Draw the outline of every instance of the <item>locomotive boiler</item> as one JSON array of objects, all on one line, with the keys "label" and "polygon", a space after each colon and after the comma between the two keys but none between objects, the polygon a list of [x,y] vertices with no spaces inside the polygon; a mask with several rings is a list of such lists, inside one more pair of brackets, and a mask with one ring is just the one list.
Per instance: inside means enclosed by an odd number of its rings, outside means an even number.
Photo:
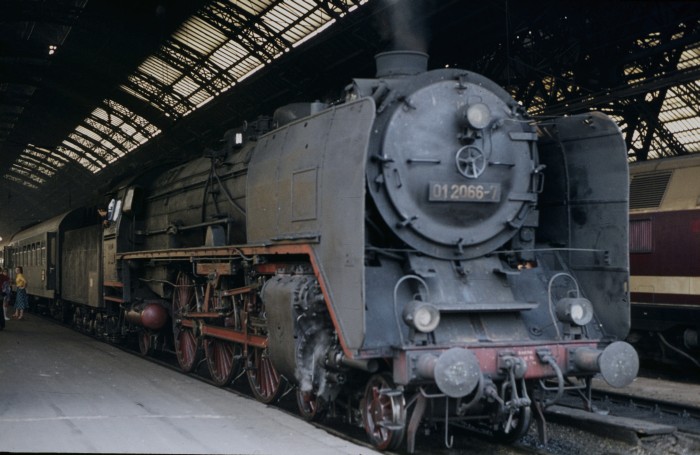
[{"label": "locomotive boiler", "polygon": [[406,443],[412,452],[420,423],[441,423],[444,428],[477,420],[504,440],[515,440],[527,431],[532,413],[553,403],[569,389],[586,390],[595,374],[615,386],[625,386],[637,375],[638,355],[624,340],[630,327],[628,290],[628,175],[625,145],[617,125],[601,113],[534,121],[500,86],[478,74],[454,68],[427,71],[427,55],[413,51],[378,54],[376,78],[352,80],[337,104],[302,103],[281,107],[270,120],[263,118],[228,133],[220,147],[191,162],[131,178],[114,190],[109,220],[100,240],[102,298],[91,303],[86,328],[113,338],[136,332],[142,352],[173,349],[184,372],[195,369],[203,357],[213,381],[222,386],[245,374],[256,398],[272,403],[289,386],[295,387],[300,413],[309,420],[331,413],[358,416],[374,446],[382,450]]}]

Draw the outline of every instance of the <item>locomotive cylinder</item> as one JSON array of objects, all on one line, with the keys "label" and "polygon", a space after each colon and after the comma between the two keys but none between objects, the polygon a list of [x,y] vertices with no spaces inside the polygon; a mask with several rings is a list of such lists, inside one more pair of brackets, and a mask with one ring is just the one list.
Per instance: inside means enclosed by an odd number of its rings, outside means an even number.
[{"label": "locomotive cylinder", "polygon": [[347,357],[341,352],[331,352],[327,359],[328,365],[339,370],[342,366],[351,368],[358,369],[372,373],[379,371],[379,362],[375,359],[352,359]]},{"label": "locomotive cylinder", "polygon": [[159,330],[164,326],[167,320],[167,311],[160,305],[153,303],[147,305],[141,309],[132,309],[125,312],[125,318],[130,323],[154,330]]},{"label": "locomotive cylinder", "polygon": [[600,372],[604,380],[610,385],[614,387],[623,387],[630,384],[637,375],[639,367],[639,359],[637,353],[631,345],[625,342],[619,341],[611,344],[601,351],[596,349],[588,348],[579,348],[573,351],[572,359],[575,366],[581,370],[589,372]]}]

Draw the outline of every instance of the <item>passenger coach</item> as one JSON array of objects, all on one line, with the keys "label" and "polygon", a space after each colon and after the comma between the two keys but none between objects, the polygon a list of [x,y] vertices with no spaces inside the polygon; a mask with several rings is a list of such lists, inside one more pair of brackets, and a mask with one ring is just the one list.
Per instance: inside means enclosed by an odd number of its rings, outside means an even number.
[{"label": "passenger coach", "polygon": [[700,156],[687,156],[635,163],[630,166],[630,220],[631,296],[632,330],[630,340],[638,344],[645,355],[665,362],[682,359],[686,362],[690,360],[697,364],[700,353],[698,339],[700,328]]}]

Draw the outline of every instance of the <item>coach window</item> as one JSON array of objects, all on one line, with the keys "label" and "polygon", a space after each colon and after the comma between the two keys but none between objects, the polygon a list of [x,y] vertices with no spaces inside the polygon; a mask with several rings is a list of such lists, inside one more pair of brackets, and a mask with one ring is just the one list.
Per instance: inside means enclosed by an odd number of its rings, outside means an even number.
[{"label": "coach window", "polygon": [[112,221],[117,221],[121,213],[122,205],[122,200],[120,199],[116,202],[115,206],[114,211],[111,218]]}]

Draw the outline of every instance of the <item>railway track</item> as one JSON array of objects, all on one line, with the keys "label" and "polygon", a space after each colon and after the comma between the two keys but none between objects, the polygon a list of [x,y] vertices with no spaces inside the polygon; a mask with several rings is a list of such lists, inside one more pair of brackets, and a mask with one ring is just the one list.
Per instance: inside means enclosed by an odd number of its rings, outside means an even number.
[{"label": "railway track", "polygon": [[[595,402],[608,409],[614,409],[615,414],[626,417],[640,418],[646,421],[675,426],[681,431],[700,435],[700,404],[696,405],[685,403],[678,403],[662,399],[652,398],[620,392],[598,389],[593,391],[593,397]],[[684,386],[679,383],[679,387]]]}]

